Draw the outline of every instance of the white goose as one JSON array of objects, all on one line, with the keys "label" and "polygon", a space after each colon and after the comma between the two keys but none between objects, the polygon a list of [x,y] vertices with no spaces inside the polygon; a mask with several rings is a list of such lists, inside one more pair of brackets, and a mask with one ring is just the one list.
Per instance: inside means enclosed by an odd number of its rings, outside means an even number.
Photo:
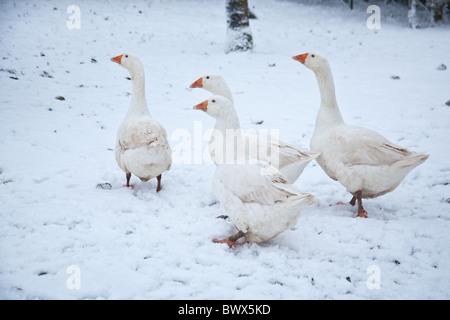
[{"label": "white goose", "polygon": [[353,205],[358,201],[358,217],[367,217],[367,213],[362,206],[362,198],[374,198],[394,190],[411,170],[425,161],[429,156],[423,153],[413,152],[394,144],[381,135],[374,131],[366,128],[346,125],[339,110],[335,95],[335,89],[330,66],[325,57],[317,53],[306,53],[292,57],[293,59],[299,61],[315,73],[321,96],[321,103],[316,120],[315,129],[309,145],[312,150],[322,152],[316,160],[322,168],[331,178],[340,182],[354,196],[349,203]]},{"label": "white goose", "polygon": [[144,181],[157,177],[157,192],[161,191],[161,177],[162,173],[170,169],[171,163],[171,149],[167,140],[167,133],[160,123],[152,118],[148,110],[145,95],[145,78],[143,64],[137,56],[131,53],[126,53],[110,59],[117,63],[129,71],[132,79],[132,93],[130,106],[127,114],[118,130],[115,152],[116,160],[119,166],[126,174],[126,186],[130,188],[130,182],[131,174],[135,175]]},{"label": "white goose", "polygon": [[[263,145],[266,150],[259,152],[257,156],[259,160],[272,164],[276,168],[285,176],[288,182],[292,184],[296,181],[310,161],[317,157],[321,153],[315,152],[310,152],[294,145],[286,143],[272,136],[263,137],[259,131],[251,130],[245,130],[246,143],[256,140],[261,151]],[[190,85],[190,88],[202,88],[210,92],[215,95],[219,95],[229,99],[233,106],[233,98],[230,90],[225,80],[222,76],[212,74],[201,77]],[[210,150],[218,148],[214,144],[214,140],[212,136],[210,144]],[[220,121],[218,121],[215,129],[219,129]]]},{"label": "white goose", "polygon": [[[213,242],[227,243],[230,247],[235,246],[235,242],[242,237],[251,242],[261,242],[272,238],[289,228],[293,227],[296,223],[301,210],[305,206],[315,204],[315,198],[310,194],[300,192],[290,185],[280,173],[274,173],[266,169],[269,165],[259,161],[254,161],[249,163],[235,164],[218,164],[213,180],[213,187],[217,197],[238,229],[237,233],[223,240],[214,239]],[[195,106],[194,109],[201,110],[213,117],[218,121],[222,121],[229,130],[236,130],[237,143],[244,138],[240,134],[239,122],[232,104],[227,98],[216,95]]]}]

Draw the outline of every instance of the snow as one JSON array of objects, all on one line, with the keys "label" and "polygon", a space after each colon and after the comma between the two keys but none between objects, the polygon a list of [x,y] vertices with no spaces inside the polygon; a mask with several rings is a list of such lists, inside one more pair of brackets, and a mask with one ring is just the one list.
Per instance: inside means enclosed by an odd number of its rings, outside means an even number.
[{"label": "snow", "polygon": [[[391,9],[381,6],[381,30],[368,30],[365,3],[357,1],[353,12],[343,5],[314,5],[293,1],[260,0],[248,2],[258,19],[250,21],[255,46],[251,53],[223,53],[226,36],[225,1],[141,1],[134,5],[119,1],[76,1],[81,12],[80,29],[66,28],[68,1],[1,1],[0,6],[0,58],[0,216],[0,298],[7,299],[450,299],[450,172],[448,138],[450,133],[449,70],[437,70],[438,65],[449,65],[449,26],[412,30],[406,22],[382,16]],[[281,140],[308,147],[320,101],[314,74],[290,56],[316,50],[327,56],[334,75],[338,100],[345,122],[369,127],[404,147],[430,154],[429,160],[411,172],[393,193],[363,202],[370,218],[358,219],[353,206],[332,204],[352,198],[340,184],[327,177],[315,162],[310,163],[295,185],[300,190],[314,194],[319,202],[302,213],[296,227],[263,244],[245,244],[235,249],[210,241],[214,237],[225,237],[235,231],[232,221],[215,218],[225,213],[212,192],[212,177],[215,169],[207,157],[208,129],[213,128],[213,119],[191,108],[209,96],[206,91],[187,87],[206,72],[224,75],[231,88],[243,128],[278,129]],[[126,177],[114,160],[115,133],[128,109],[131,87],[127,71],[108,60],[127,51],[137,53],[145,65],[147,98],[152,115],[166,127],[172,148],[179,158],[162,180],[163,191],[156,193],[156,181],[142,182],[133,177],[134,190],[122,187]],[[95,188],[100,183],[111,183],[111,190]],[[367,284],[378,280],[379,290]]]}]

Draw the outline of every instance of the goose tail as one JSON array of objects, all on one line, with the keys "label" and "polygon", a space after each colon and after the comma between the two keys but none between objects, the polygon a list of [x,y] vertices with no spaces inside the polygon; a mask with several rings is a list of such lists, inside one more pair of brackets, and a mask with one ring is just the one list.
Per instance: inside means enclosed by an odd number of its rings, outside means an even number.
[{"label": "goose tail", "polygon": [[311,205],[317,203],[317,201],[315,197],[311,194],[307,193],[299,193],[295,196],[288,199],[291,200],[286,203],[288,207],[295,206],[306,206]]},{"label": "goose tail", "polygon": [[412,169],[426,161],[429,157],[429,155],[428,154],[420,153],[412,153],[412,154],[408,156],[403,159],[396,162],[391,166],[394,168],[402,169],[404,168],[408,168]]}]

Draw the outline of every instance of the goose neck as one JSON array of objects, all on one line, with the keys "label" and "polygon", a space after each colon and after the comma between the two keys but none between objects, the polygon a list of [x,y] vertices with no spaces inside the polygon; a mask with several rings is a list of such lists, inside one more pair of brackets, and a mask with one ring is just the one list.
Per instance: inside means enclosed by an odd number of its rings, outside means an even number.
[{"label": "goose neck", "polygon": [[316,71],[316,77],[318,84],[320,92],[321,100],[321,105],[326,105],[330,107],[337,107],[337,103],[336,99],[334,82],[331,70],[328,64],[323,66],[320,70]]},{"label": "goose neck", "polygon": [[149,112],[147,106],[145,92],[145,76],[143,68],[137,68],[130,71],[132,82],[132,90],[131,101],[128,115],[140,116],[143,115],[149,115]]},{"label": "goose neck", "polygon": [[209,145],[209,149],[212,160],[217,164],[235,164],[239,158],[242,162],[245,157],[245,150],[240,149],[245,145],[245,141],[242,130],[240,128],[239,121],[236,114],[229,114],[225,117],[217,118],[215,127],[213,131]]},{"label": "goose neck", "polygon": [[343,124],[344,122],[337,103],[335,92],[335,87],[333,78],[330,67],[327,63],[319,70],[315,72],[320,92],[321,100],[321,105],[317,119],[316,125],[324,124],[328,125],[337,124]]},{"label": "goose neck", "polygon": [[228,86],[224,85],[219,85],[221,86],[218,86],[213,94],[218,95],[220,95],[226,98],[232,102],[233,104],[233,98],[230,90]]},{"label": "goose neck", "polygon": [[236,130],[240,129],[240,125],[239,120],[236,114],[237,113],[230,113],[225,116],[226,117],[217,118],[215,128],[225,133],[227,129],[228,130]]}]

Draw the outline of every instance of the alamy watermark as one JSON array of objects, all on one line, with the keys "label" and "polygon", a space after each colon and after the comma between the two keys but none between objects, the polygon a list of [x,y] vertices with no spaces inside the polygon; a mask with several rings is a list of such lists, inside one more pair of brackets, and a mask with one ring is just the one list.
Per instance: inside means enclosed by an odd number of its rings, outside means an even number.
[{"label": "alamy watermark", "polygon": [[280,152],[279,129],[273,129],[270,130],[262,129],[257,130],[253,129],[228,129],[222,130],[214,129],[210,129],[203,131],[202,125],[202,121],[194,121],[193,133],[184,128],[179,128],[173,131],[170,137],[172,148],[172,162],[176,164],[203,164],[207,163],[224,164],[259,164],[262,168],[261,174],[273,174],[279,168],[280,158]]},{"label": "alamy watermark", "polygon": [[[66,280],[66,288],[70,290],[77,290],[81,289],[81,268],[77,265],[71,265],[66,268],[66,273],[69,275]],[[366,287],[370,290],[377,290],[381,289],[381,268],[377,265],[369,265],[366,270],[366,273],[369,275],[366,281]]]},{"label": "alamy watermark", "polygon": [[[67,28],[72,30],[75,29],[81,29],[81,8],[77,5],[71,5],[67,7],[66,12],[71,15],[67,18],[66,23]],[[381,10],[379,6],[375,5],[369,5],[366,11],[369,14],[371,14],[366,21],[366,25],[368,29],[381,29]]]},{"label": "alamy watermark", "polygon": [[379,6],[375,5],[369,5],[366,11],[368,14],[372,14],[367,18],[366,25],[368,29],[381,29],[381,10]]},{"label": "alamy watermark", "polygon": [[75,5],[70,5],[69,7],[68,5],[66,12],[71,15],[67,18],[66,23],[67,28],[71,30],[76,29],[81,29],[81,10],[79,6]]},{"label": "alamy watermark", "polygon": [[81,289],[81,270],[79,266],[75,265],[71,265],[66,268],[66,273],[69,274],[69,275],[66,281],[66,285],[67,289],[72,290],[77,289]]},{"label": "alamy watermark", "polygon": [[367,267],[366,272],[369,276],[366,281],[366,284],[367,288],[371,290],[376,289],[381,289],[381,270],[379,266],[377,265],[371,265]]}]

